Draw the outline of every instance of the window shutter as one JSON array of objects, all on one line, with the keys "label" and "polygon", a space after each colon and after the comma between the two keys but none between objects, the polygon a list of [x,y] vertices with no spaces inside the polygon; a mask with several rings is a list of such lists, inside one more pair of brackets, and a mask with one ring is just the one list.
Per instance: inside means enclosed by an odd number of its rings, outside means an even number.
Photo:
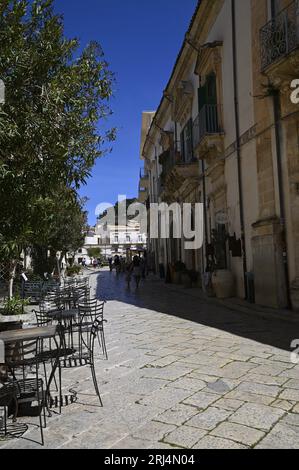
[{"label": "window shutter", "polygon": [[183,162],[185,159],[185,143],[184,134],[184,130],[183,130],[180,135],[181,147],[181,158]]}]

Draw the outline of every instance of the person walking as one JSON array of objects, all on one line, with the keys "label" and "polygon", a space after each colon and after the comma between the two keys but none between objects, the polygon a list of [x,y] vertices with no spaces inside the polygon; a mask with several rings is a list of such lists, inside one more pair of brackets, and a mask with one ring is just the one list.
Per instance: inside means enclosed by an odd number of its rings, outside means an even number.
[{"label": "person walking", "polygon": [[95,258],[93,261],[93,266],[95,270],[98,266],[98,260]]},{"label": "person walking", "polygon": [[134,277],[136,285],[136,289],[138,289],[140,284],[142,272],[141,267],[141,261],[139,257],[137,256],[136,255],[133,259],[132,266],[132,273]]},{"label": "person walking", "polygon": [[115,265],[117,275],[119,275],[121,266],[120,261],[120,259],[118,255],[116,255],[114,259],[114,267]]}]

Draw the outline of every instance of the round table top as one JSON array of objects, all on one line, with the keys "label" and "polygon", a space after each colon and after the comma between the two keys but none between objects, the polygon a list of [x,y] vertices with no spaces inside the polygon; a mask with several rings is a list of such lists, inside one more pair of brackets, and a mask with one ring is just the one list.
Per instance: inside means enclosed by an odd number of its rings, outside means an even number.
[{"label": "round table top", "polygon": [[55,319],[59,318],[60,319],[70,319],[74,318],[78,315],[79,311],[78,309],[70,309],[66,310],[59,310],[48,312],[45,313],[45,314],[48,318]]}]

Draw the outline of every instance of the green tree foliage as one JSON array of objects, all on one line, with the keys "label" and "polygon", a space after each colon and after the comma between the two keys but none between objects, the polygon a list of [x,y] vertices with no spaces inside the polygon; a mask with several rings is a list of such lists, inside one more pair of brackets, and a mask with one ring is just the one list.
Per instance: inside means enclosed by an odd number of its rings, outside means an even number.
[{"label": "green tree foliage", "polygon": [[89,257],[91,258],[95,258],[97,259],[101,257],[101,249],[97,247],[92,247],[87,250],[88,254]]},{"label": "green tree foliage", "polygon": [[[115,130],[99,130],[107,127],[105,120],[111,113],[109,102],[112,95],[113,77],[100,46],[92,41],[80,54],[78,39],[65,39],[62,17],[54,13],[52,0],[2,0],[0,4],[0,76],[6,86],[6,102],[0,109],[0,257],[9,259],[13,266],[22,248],[30,244],[41,244],[45,249],[49,247],[64,251],[69,243],[65,240],[67,232],[62,233],[61,214],[57,207],[63,212],[64,227],[68,219],[67,211],[73,214],[71,232],[77,230],[81,223],[76,224],[74,214],[81,205],[76,193],[89,176],[96,160],[108,150],[109,144],[115,137]],[[58,202],[58,194],[63,195]]]}]

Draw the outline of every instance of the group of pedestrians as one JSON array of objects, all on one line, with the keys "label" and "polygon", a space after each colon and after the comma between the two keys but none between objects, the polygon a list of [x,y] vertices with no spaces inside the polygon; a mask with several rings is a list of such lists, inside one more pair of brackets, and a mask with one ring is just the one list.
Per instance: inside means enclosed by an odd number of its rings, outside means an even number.
[{"label": "group of pedestrians", "polygon": [[[96,269],[97,268],[101,266],[101,263],[99,259],[95,258],[90,262],[90,264],[91,266]],[[83,258],[82,262],[81,263],[83,268],[85,269],[87,267],[87,263],[86,258]]]},{"label": "group of pedestrians", "polygon": [[147,274],[147,268],[146,257],[141,257],[136,255],[131,262],[127,262],[127,261],[124,257],[116,255],[114,258],[109,258],[109,263],[110,273],[115,268],[117,276],[122,273],[126,273],[126,281],[129,290],[131,285],[132,280],[133,278],[135,282],[136,288],[139,288],[140,283],[142,278],[145,279]]}]

